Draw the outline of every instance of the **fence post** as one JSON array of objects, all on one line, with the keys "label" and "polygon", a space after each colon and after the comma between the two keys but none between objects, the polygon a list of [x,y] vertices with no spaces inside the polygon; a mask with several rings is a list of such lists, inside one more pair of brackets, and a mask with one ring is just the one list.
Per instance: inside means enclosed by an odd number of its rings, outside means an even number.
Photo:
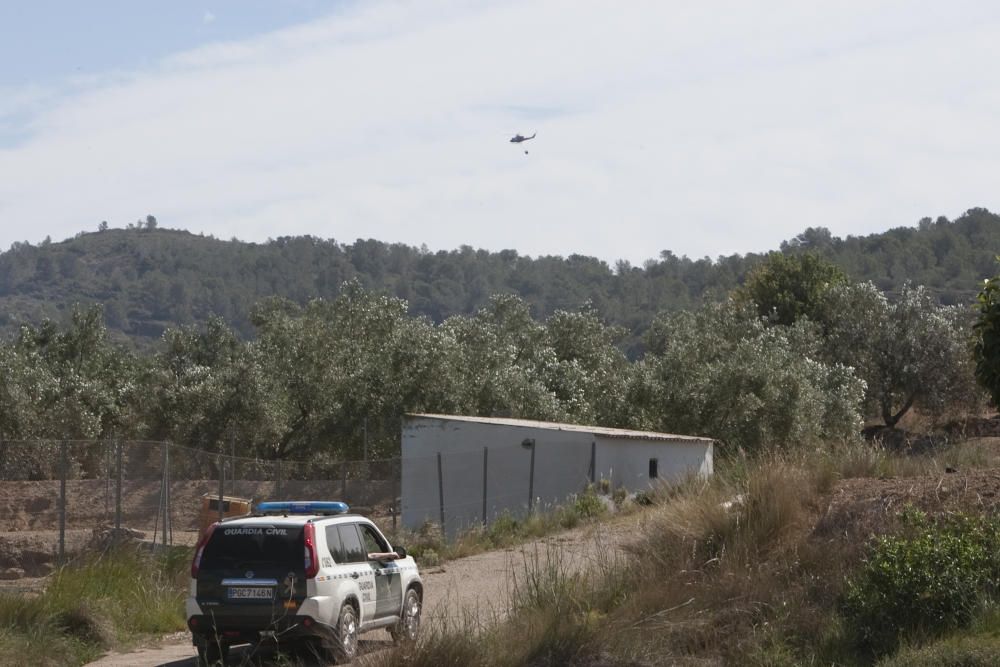
[{"label": "fence post", "polygon": [[155,548],[160,522],[163,512],[164,497],[163,488],[163,482],[162,469],[161,471],[161,490],[158,499],[158,505],[156,513],[154,515],[154,522],[151,551],[155,552]]},{"label": "fence post", "polygon": [[399,507],[398,502],[400,493],[399,492],[401,473],[401,458],[398,458],[392,476],[393,481],[392,488],[392,506],[393,510],[392,515],[392,522],[394,537],[395,538],[397,531],[397,517],[399,513]]},{"label": "fence post", "polygon": [[170,465],[170,458],[169,454],[170,442],[168,441],[164,444],[166,450],[165,459],[166,463],[165,470],[166,505],[165,522],[165,536],[169,538],[167,544],[172,545],[172,514],[171,505],[172,499]]},{"label": "fence post", "polygon": [[124,443],[120,439],[116,444],[116,479],[115,512],[115,525],[116,533],[121,529],[122,519],[122,494],[123,472],[123,453]]},{"label": "fence post", "polygon": [[218,459],[219,479],[218,510],[220,523],[224,518],[224,492],[225,480],[224,455],[220,454]]},{"label": "fence post", "polygon": [[66,497],[66,486],[68,471],[68,460],[67,441],[61,441],[60,484],[59,523],[59,533],[58,560],[61,565],[65,562]]},{"label": "fence post", "polygon": [[590,482],[592,485],[596,483],[596,441],[592,441],[591,446],[590,467],[589,472]]},{"label": "fence post", "polygon": [[341,499],[343,502],[347,502],[347,462],[346,460],[342,462],[342,470]]},{"label": "fence post", "polygon": [[533,510],[534,495],[533,491],[535,466],[535,454],[536,448],[535,441],[532,439],[530,447],[531,451],[530,458],[529,483],[529,489],[528,510],[530,514]]},{"label": "fence post", "polygon": [[443,536],[446,535],[445,528],[445,516],[444,495],[444,491],[442,467],[442,456],[439,451],[437,454],[437,465],[438,477],[439,497],[440,522]]},{"label": "fence post", "polygon": [[237,496],[236,481],[237,472],[236,467],[235,442],[235,437],[231,435],[230,460],[231,484],[230,494],[233,496]]},{"label": "fence post", "polygon": [[488,447],[483,447],[483,481],[482,504],[482,523],[485,527],[487,523],[487,500],[488,494],[487,490],[488,476]]},{"label": "fence post", "polygon": [[110,515],[111,477],[112,479],[112,461],[111,442],[105,441],[104,461],[105,465],[105,504],[103,520],[106,524],[109,521]]},{"label": "fence post", "polygon": [[165,547],[167,545],[168,523],[169,511],[168,507],[169,499],[169,444],[164,441],[163,446],[162,463],[163,467],[161,489],[163,510],[162,533],[163,538],[162,543]]}]

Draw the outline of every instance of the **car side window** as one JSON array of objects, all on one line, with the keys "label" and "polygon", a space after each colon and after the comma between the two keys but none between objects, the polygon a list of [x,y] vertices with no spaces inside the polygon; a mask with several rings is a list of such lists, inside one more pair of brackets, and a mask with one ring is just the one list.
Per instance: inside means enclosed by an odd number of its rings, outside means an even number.
[{"label": "car side window", "polygon": [[388,545],[382,537],[368,525],[364,524],[359,524],[360,531],[364,541],[364,545],[366,550],[366,554],[371,553],[383,553],[389,550]]},{"label": "car side window", "polygon": [[336,524],[326,527],[327,546],[330,554],[336,563],[342,563],[346,562],[343,548]]},{"label": "car side window", "polygon": [[343,524],[337,526],[338,531],[343,550],[344,560],[340,562],[350,563],[367,561],[367,555],[358,532],[356,524]]}]

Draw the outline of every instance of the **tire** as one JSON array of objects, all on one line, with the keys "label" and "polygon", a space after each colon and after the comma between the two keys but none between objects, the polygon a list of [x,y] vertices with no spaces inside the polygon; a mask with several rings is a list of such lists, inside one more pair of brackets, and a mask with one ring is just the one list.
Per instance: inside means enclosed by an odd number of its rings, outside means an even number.
[{"label": "tire", "polygon": [[351,661],[357,655],[358,647],[359,626],[355,609],[351,604],[347,603],[342,606],[336,630],[336,643],[334,647],[334,656],[337,662],[342,663]]},{"label": "tire", "polygon": [[404,597],[400,618],[397,624],[390,628],[390,633],[394,641],[398,642],[405,641],[415,641],[418,635],[420,626],[420,618],[422,609],[420,596],[415,589],[409,588]]},{"label": "tire", "polygon": [[214,641],[210,641],[204,646],[198,646],[198,667],[215,667],[220,664],[224,664],[228,657],[229,647],[227,644],[221,643]]}]

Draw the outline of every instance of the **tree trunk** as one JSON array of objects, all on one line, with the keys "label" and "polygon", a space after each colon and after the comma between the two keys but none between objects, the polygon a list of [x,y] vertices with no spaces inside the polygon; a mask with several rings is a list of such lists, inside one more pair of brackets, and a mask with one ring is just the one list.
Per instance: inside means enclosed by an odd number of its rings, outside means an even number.
[{"label": "tree trunk", "polygon": [[888,398],[884,398],[882,404],[882,415],[885,425],[893,429],[898,422],[909,410],[913,404],[915,396],[911,394],[898,412],[892,415],[892,407],[889,402]]}]

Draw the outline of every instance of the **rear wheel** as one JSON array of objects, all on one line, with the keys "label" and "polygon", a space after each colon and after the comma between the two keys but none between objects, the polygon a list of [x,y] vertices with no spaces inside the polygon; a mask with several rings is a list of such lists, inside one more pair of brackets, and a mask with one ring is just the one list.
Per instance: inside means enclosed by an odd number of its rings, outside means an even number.
[{"label": "rear wheel", "polygon": [[334,648],[335,656],[338,662],[348,662],[357,656],[359,628],[355,608],[349,603],[342,605],[336,632],[337,641]]},{"label": "rear wheel", "polygon": [[421,602],[420,597],[414,588],[409,588],[404,598],[399,622],[390,628],[390,633],[394,641],[415,641],[419,632],[421,611]]}]

